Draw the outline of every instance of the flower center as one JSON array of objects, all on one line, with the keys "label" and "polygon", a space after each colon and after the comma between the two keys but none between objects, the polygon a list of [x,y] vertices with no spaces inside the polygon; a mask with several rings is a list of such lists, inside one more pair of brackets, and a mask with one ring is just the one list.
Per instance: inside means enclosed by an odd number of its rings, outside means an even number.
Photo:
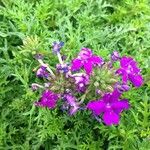
[{"label": "flower center", "polygon": [[110,103],[107,103],[106,105],[106,109],[107,107],[108,109],[112,107],[111,106]]}]

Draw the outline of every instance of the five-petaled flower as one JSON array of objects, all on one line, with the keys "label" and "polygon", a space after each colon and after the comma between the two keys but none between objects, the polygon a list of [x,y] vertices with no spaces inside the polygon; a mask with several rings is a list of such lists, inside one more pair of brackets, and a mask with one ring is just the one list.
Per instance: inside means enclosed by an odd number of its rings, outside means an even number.
[{"label": "five-petaled flower", "polygon": [[59,97],[58,95],[49,90],[45,90],[42,94],[42,95],[39,101],[35,103],[36,106],[47,107],[50,109],[54,108],[56,105],[56,103]]},{"label": "five-petaled flower", "polygon": [[103,64],[103,59],[101,57],[94,55],[93,54],[91,50],[91,49],[86,48],[82,48],[77,58],[75,58],[72,62],[71,70],[73,71],[77,71],[83,67],[85,70],[87,74],[91,74],[94,66]]},{"label": "five-petaled flower", "polygon": [[140,70],[137,66],[137,63],[133,58],[124,56],[124,57],[121,58],[120,63],[121,68],[120,68],[115,72],[123,77],[122,78],[123,83],[125,83],[126,84],[129,79],[135,87],[140,87],[143,83],[143,79],[141,73],[140,75]]},{"label": "five-petaled flower", "polygon": [[127,99],[120,100],[120,96],[121,94],[116,90],[115,89],[113,93],[106,93],[103,97],[102,99],[95,101],[91,101],[87,104],[87,108],[92,111],[93,111],[94,115],[98,115],[97,116],[103,113],[103,119],[105,124],[107,125],[111,125],[115,124],[115,125],[119,124],[120,117],[120,113],[124,110],[129,108],[129,104]]}]

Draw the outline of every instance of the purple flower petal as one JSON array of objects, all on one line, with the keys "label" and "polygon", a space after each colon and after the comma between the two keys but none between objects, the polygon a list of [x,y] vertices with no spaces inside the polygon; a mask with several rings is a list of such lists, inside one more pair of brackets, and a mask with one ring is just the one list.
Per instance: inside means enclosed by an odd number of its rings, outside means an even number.
[{"label": "purple flower petal", "polygon": [[94,55],[90,58],[89,57],[89,62],[90,60],[93,64],[97,64],[97,65],[102,63],[103,61],[103,59],[101,57]]},{"label": "purple flower petal", "polygon": [[133,58],[129,57],[123,56],[120,61],[120,64],[122,68],[127,68],[129,66],[127,65],[131,65],[130,64],[133,60]]},{"label": "purple flower petal", "polygon": [[120,59],[120,56],[118,52],[116,51],[114,51],[111,55],[111,59],[112,61],[116,61]]},{"label": "purple flower petal", "polygon": [[90,61],[86,63],[84,63],[84,68],[86,72],[88,75],[91,74],[92,70],[92,63]]},{"label": "purple flower petal", "polygon": [[123,69],[121,68],[117,70],[116,73],[120,75],[122,75],[122,81],[124,84],[127,83],[128,79],[128,75],[126,71]]},{"label": "purple flower petal", "polygon": [[129,100],[123,99],[125,100],[118,101],[112,104],[112,107],[115,112],[119,114],[120,113],[124,110],[125,110],[129,109],[130,105],[128,101]]},{"label": "purple flower petal", "polygon": [[129,78],[132,83],[135,87],[139,87],[142,86],[143,82],[143,79],[141,75],[137,75],[129,74]]},{"label": "purple flower petal", "polygon": [[92,111],[94,111],[92,112],[96,115],[100,115],[103,111],[104,113],[105,103],[104,102],[99,100],[100,101],[91,101],[87,104],[87,108]]},{"label": "purple flower petal", "polygon": [[77,106],[73,106],[75,107],[71,107],[69,111],[69,114],[72,115],[73,115],[78,111],[79,107]]},{"label": "purple flower petal", "polygon": [[53,42],[52,46],[53,48],[53,53],[55,54],[59,53],[61,48],[64,46],[64,42]]},{"label": "purple flower petal", "polygon": [[78,71],[83,65],[81,60],[79,59],[74,59],[72,62],[71,70],[74,71]]},{"label": "purple flower petal", "polygon": [[109,112],[105,112],[103,115],[103,119],[105,124],[109,126],[114,125],[112,124],[116,125],[119,124],[120,116],[112,111],[107,111]]},{"label": "purple flower petal", "polygon": [[40,66],[40,67],[37,71],[36,73],[37,77],[42,77],[40,78],[44,77],[42,78],[48,78],[49,76],[49,74],[46,69],[48,67],[44,66]]},{"label": "purple flower petal", "polygon": [[79,54],[79,58],[82,60],[86,60],[91,57],[92,57],[92,50],[88,48],[82,48]]},{"label": "purple flower petal", "polygon": [[42,96],[39,101],[35,103],[36,106],[47,107],[50,109],[54,108],[56,105],[56,103],[58,99],[58,95],[49,90],[45,90],[42,94]]}]

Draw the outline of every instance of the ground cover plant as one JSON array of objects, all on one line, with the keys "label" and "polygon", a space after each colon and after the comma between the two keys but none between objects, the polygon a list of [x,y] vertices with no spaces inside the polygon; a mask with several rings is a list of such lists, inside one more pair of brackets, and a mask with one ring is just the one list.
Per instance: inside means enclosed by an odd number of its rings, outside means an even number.
[{"label": "ground cover plant", "polygon": [[[98,0],[61,0],[63,1],[55,0],[15,0],[2,0],[0,3],[0,70],[0,108],[1,112],[0,123],[0,149],[5,150],[33,150],[43,149],[50,150],[76,150],[96,150],[103,149],[114,150],[129,149],[133,150],[137,149],[142,150],[146,150],[150,149],[150,61],[150,22],[149,11],[150,4],[148,0],[140,0],[136,1],[132,0],[104,0],[106,1]],[[131,57],[138,62],[138,66],[141,70],[141,74],[143,78],[143,83],[140,88],[134,87],[129,91],[123,93],[123,97],[129,100],[131,108],[121,113],[120,124],[108,126],[100,120],[91,115],[91,111],[78,111],[73,115],[68,115],[68,111],[63,111],[58,108],[52,109],[37,107],[34,104],[41,98],[42,89],[35,92],[32,91],[33,83],[39,83],[44,81],[39,78],[34,78],[40,64],[35,59],[36,54],[43,54],[45,62],[52,66],[51,70],[55,70],[55,67],[58,62],[58,58],[52,52],[52,43],[55,41],[63,41],[64,45],[60,51],[64,56],[65,62],[71,62],[72,58],[76,58],[81,48],[86,47],[92,49],[93,54],[105,58],[108,63],[111,54],[116,50],[121,56],[126,56]],[[90,100],[96,100],[95,97]]]}]

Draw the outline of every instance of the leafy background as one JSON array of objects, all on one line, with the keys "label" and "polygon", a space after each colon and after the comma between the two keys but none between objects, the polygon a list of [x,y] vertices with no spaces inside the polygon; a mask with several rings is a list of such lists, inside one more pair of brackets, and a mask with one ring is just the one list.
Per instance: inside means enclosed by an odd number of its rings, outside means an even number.
[{"label": "leafy background", "polygon": [[[1,114],[0,121],[0,149],[3,150],[90,150],[150,150],[150,58],[150,0],[61,0],[2,0],[0,2],[0,110]],[[35,75],[33,71],[37,64],[32,56],[36,51],[44,53],[47,57],[47,62],[55,66],[57,59],[51,54],[51,43],[56,40],[65,41],[65,46],[62,52],[68,56],[68,60],[75,56],[82,46],[88,47],[94,50],[95,53],[104,57],[107,59],[109,54],[114,50],[118,50],[123,55],[133,56],[139,63],[139,65],[142,69],[142,73],[144,77],[145,83],[140,89],[133,89],[124,95],[130,100],[131,106],[130,110],[123,113],[120,125],[109,127],[99,123],[90,117],[89,112],[78,112],[75,116],[70,117],[56,109],[52,111],[47,109],[37,108],[32,104],[39,98],[39,95],[32,92],[30,88],[31,83],[35,81]]]}]

